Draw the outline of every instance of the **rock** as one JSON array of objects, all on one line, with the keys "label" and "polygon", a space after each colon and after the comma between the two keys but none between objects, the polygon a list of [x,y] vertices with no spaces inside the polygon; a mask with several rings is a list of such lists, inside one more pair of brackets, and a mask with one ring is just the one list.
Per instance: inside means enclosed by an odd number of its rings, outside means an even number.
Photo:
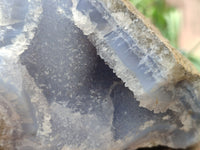
[{"label": "rock", "polygon": [[[189,62],[161,39],[143,20],[126,1],[117,0],[113,1],[87,0],[62,0],[58,1],[50,0],[39,0],[25,1],[17,0],[7,2],[3,1],[0,7],[1,17],[0,23],[1,27],[0,48],[0,106],[1,126],[0,131],[5,135],[0,135],[0,148],[25,150],[30,149],[52,150],[56,149],[69,150],[78,149],[82,150],[123,149],[134,149],[159,145],[163,145],[175,148],[184,148],[199,142],[199,111],[200,106],[199,99],[199,78],[198,74]],[[4,9],[10,7],[14,9]],[[4,136],[9,137],[5,140]]]}]

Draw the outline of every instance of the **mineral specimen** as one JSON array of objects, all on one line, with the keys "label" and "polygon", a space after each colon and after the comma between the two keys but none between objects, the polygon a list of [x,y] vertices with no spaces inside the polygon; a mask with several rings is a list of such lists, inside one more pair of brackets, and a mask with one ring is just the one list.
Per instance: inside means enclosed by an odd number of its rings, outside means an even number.
[{"label": "mineral specimen", "polygon": [[174,148],[185,148],[200,141],[200,100],[199,96],[200,86],[199,75],[190,63],[177,51],[168,44],[145,20],[133,7],[127,0],[43,0],[12,0],[8,1],[0,1],[0,149],[40,150],[85,150],[136,149],[140,147],[162,145]]}]

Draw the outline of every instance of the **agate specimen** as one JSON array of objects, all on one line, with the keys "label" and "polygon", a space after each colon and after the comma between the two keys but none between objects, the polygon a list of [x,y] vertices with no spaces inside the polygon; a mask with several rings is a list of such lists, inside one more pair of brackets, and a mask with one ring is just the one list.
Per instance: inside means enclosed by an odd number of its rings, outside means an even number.
[{"label": "agate specimen", "polygon": [[192,66],[189,61],[167,43],[152,26],[147,23],[144,19],[127,0],[15,0],[5,1],[0,0],[0,149],[36,150],[111,150],[136,149],[142,147],[148,147],[160,145],[176,148],[184,148],[200,142],[200,99],[199,95],[200,89],[200,80],[198,72]]}]

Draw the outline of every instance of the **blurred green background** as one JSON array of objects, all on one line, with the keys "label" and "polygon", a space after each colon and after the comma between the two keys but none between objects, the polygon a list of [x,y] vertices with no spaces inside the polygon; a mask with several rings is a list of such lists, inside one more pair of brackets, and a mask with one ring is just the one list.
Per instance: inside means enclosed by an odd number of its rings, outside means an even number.
[{"label": "blurred green background", "polygon": [[181,18],[181,14],[177,9],[170,6],[164,1],[166,0],[130,0],[133,5],[142,13],[158,28],[164,37],[168,39],[172,46],[173,46],[177,49],[193,63],[200,72],[200,60],[199,58],[194,56],[192,52],[194,50],[193,49],[188,52],[182,51],[184,50],[179,49],[178,44],[178,37],[180,26]]}]

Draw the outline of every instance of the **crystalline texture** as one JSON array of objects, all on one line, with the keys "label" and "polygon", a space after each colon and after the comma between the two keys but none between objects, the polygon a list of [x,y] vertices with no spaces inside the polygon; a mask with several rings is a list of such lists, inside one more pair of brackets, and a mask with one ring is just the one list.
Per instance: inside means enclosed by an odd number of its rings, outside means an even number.
[{"label": "crystalline texture", "polygon": [[[175,57],[181,55],[175,51],[173,52],[171,47],[168,48],[166,44],[160,41],[154,33],[148,30],[147,26],[134,14],[128,14],[128,10],[127,8],[116,10],[111,10],[102,4],[110,6],[110,2],[114,6],[121,2],[121,8],[124,4],[120,1],[106,1],[103,4],[101,1],[87,0],[72,1],[74,3],[72,11],[76,25],[84,31],[89,29],[91,29],[90,34],[86,33],[95,45],[99,49],[98,53],[113,69],[118,76],[125,82],[127,87],[134,92],[137,98],[141,103],[141,105],[157,112],[162,112],[166,110],[174,100],[175,95],[173,93],[176,83],[183,80],[183,78],[191,78],[187,76],[191,71],[178,64],[183,61],[187,62],[183,57],[178,63]],[[121,11],[126,15],[132,15],[131,23],[125,20],[120,20],[117,18],[123,18]],[[75,17],[78,13],[82,18],[86,17],[87,21],[83,23],[81,19]],[[131,28],[132,25],[138,26],[138,30],[142,33],[135,33],[134,29]],[[135,82],[130,82],[130,79],[138,81],[138,87],[136,87]],[[152,106],[151,104],[156,101],[158,101],[157,106]],[[141,39],[140,37],[143,33],[147,34]],[[181,75],[173,74],[174,71]],[[89,26],[94,26],[97,28],[94,29]],[[127,71],[120,73],[122,69]],[[110,61],[119,62],[114,64]],[[140,41],[144,41],[143,43],[139,43]],[[149,42],[144,40],[149,40]]]},{"label": "crystalline texture", "polygon": [[[17,1],[0,1],[0,8],[1,15],[0,34],[0,126],[0,149],[14,149],[25,150],[29,149],[44,150],[75,150],[79,149],[86,150],[135,149],[139,147],[162,145],[177,148],[184,148],[194,144],[200,140],[199,121],[199,90],[199,76],[192,70],[187,69],[192,67],[186,60],[158,37],[151,28],[144,24],[141,18],[126,1],[116,0],[62,0],[58,1],[50,0],[37,0],[25,1],[15,0]],[[9,18],[6,23],[4,18]]]}]

